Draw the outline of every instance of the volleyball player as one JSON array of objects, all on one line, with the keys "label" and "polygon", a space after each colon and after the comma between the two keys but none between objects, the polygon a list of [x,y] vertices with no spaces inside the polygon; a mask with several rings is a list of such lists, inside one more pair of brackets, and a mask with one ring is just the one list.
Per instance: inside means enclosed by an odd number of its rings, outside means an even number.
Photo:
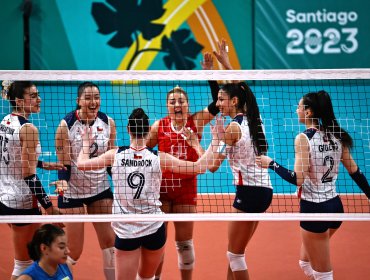
[{"label": "volleyball player", "polygon": [[[89,125],[93,131],[95,139],[90,148],[90,157],[96,157],[108,150],[115,147],[116,133],[115,123],[112,118],[99,111],[101,103],[100,94],[100,90],[96,84],[89,82],[84,82],[78,86],[77,109],[67,114],[61,122],[56,133],[56,143],[57,155],[59,159],[68,169],[59,172],[59,179],[64,181],[68,186],[68,190],[58,197],[58,205],[62,212],[68,214],[81,214],[85,213],[85,205],[88,214],[112,214],[112,206],[113,196],[108,179],[108,173],[106,167],[95,171],[82,171],[77,169],[77,158],[82,146],[81,135],[84,125]],[[103,266],[106,279],[110,280],[114,279],[114,233],[109,223],[101,223],[97,222],[92,224],[96,232],[103,257]],[[75,265],[83,250],[84,238],[84,223],[80,222],[66,224],[66,230],[68,235],[70,252],[69,260]]]},{"label": "volleyball player", "polygon": [[[62,164],[38,162],[38,157],[41,152],[38,130],[28,119],[31,114],[40,112],[41,99],[35,84],[29,81],[3,81],[3,97],[9,101],[12,107],[12,113],[5,116],[2,120],[0,126],[0,215],[40,215],[41,213],[38,207],[38,201],[45,210],[47,214],[59,214],[58,209],[53,206],[40,181],[36,174],[36,167],[46,167],[50,170],[63,168]],[[32,262],[27,251],[27,244],[32,238],[33,233],[40,224],[11,224],[12,235],[14,250],[14,269],[12,273],[12,279],[16,279]]]},{"label": "volleyball player", "polygon": [[[114,201],[113,214],[161,214],[160,189],[162,177],[162,172],[177,172],[193,174],[204,173],[206,169],[205,161],[210,159],[204,154],[201,160],[195,163],[181,161],[168,154],[160,153],[160,159],[155,152],[146,147],[146,139],[149,133],[149,118],[141,108],[136,108],[129,117],[128,130],[130,137],[130,146],[110,150],[95,158],[89,159],[89,148],[92,138],[87,136],[87,132],[83,138],[83,147],[78,158],[78,168],[82,170],[96,170],[108,166],[112,166],[112,176],[114,187]],[[116,235],[115,245],[116,249],[116,279],[154,279],[155,272],[163,256],[166,239],[166,232],[163,222],[113,222],[112,225]]]},{"label": "volleyball player", "polygon": [[67,258],[69,251],[67,244],[67,238],[63,229],[51,224],[43,224],[34,234],[32,240],[28,245],[28,250],[30,257],[34,260],[33,264],[26,269],[18,279],[19,280],[72,280],[72,265],[67,262]]},{"label": "volleyball player", "polygon": [[[336,119],[329,94],[323,90],[318,92],[312,92],[303,96],[299,102],[297,113],[299,121],[307,127],[303,133],[298,134],[295,140],[295,158],[294,171],[290,171],[278,164],[269,157],[263,155],[255,160],[260,167],[271,169],[288,182],[298,186],[300,201],[300,213],[343,213],[344,209],[340,198],[336,192],[335,184],[337,179],[339,162],[343,164],[352,178],[370,199],[370,187],[365,177],[352,157],[350,151],[353,145],[353,141],[350,135],[340,127]],[[305,274],[311,279],[317,279],[328,280],[333,279],[333,271],[330,259],[330,239],[340,226],[341,221],[300,221],[302,241],[299,264]]]},{"label": "volleyball player", "polygon": [[[203,132],[204,126],[210,122],[218,112],[216,105],[217,93],[212,95],[213,99],[212,103],[206,108],[193,114],[189,113],[189,102],[188,95],[185,90],[177,86],[169,91],[167,95],[167,105],[168,115],[153,124],[151,128],[150,135],[146,146],[151,147],[158,145],[158,150],[164,152],[168,153],[182,160],[186,160],[195,162],[204,152],[199,143]],[[163,176],[160,199],[162,203],[162,210],[166,213],[195,213],[197,201],[197,180],[196,175],[175,174],[168,172],[164,172]],[[181,272],[181,279],[185,280],[192,279],[192,275],[195,259],[193,240],[193,232],[194,222],[174,222],[176,247],[178,254],[178,266]],[[183,137],[183,132],[191,131],[197,136],[191,142]],[[156,279],[160,278],[162,263],[156,275]],[[206,59],[212,59],[211,55]]]},{"label": "volleyball player", "polygon": [[[233,181],[236,187],[236,193],[233,205],[234,212],[238,213],[242,212],[247,213],[260,213],[265,212],[270,205],[272,200],[272,188],[269,176],[267,171],[258,167],[255,162],[256,156],[267,152],[268,147],[256,99],[249,87],[243,82],[238,83],[229,83],[222,86],[219,92],[218,97],[217,106],[220,110],[222,117],[229,116],[232,120],[228,126],[224,129],[220,118],[215,119],[218,132],[218,144],[214,145],[215,159],[208,167],[211,172],[215,172],[219,167],[224,159],[227,157],[234,177]],[[258,225],[258,221],[230,221],[228,227],[228,246],[227,257],[229,262],[227,279],[249,279],[249,276],[245,259],[245,250],[255,231]]]}]

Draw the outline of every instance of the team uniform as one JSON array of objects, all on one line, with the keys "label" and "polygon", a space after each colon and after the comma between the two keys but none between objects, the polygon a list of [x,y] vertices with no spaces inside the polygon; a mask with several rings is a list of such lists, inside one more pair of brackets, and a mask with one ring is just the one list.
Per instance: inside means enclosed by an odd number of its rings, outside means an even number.
[{"label": "team uniform", "polygon": [[[20,138],[20,131],[24,125],[30,122],[23,117],[15,114],[9,114],[2,119],[0,126],[0,206],[0,215],[36,215],[41,214],[36,197],[32,193],[28,185],[24,180],[22,173],[22,163],[21,159],[22,149]],[[39,142],[36,149],[37,158],[41,152],[41,147]]]},{"label": "team uniform", "polygon": [[26,275],[30,276],[33,280],[73,280],[73,277],[71,272],[67,264],[58,264],[57,270],[55,274],[51,276],[44,271],[39,265],[39,261],[35,261],[32,265],[27,268],[21,275]]},{"label": "team uniform", "polygon": [[[342,143],[331,134],[327,134],[315,128],[309,128],[303,132],[309,141],[310,165],[309,174],[304,178],[304,182],[299,190],[299,195],[301,199],[300,204],[300,213],[343,213],[344,211],[342,203],[336,191],[336,181],[338,174],[338,169],[342,154]],[[329,228],[335,229],[340,227],[341,221],[326,222],[301,222],[301,227],[309,231],[319,233],[324,232]]]},{"label": "team uniform", "polygon": [[247,117],[242,114],[239,114],[231,121],[237,123],[241,131],[241,137],[235,145],[227,147],[226,152],[233,175],[233,181],[237,188],[233,207],[246,213],[258,213],[266,211],[270,205],[272,200],[272,187],[269,175],[267,170],[258,167],[255,162],[256,157],[255,150],[250,134]]},{"label": "team uniform", "polygon": [[[197,179],[196,175],[187,175],[175,174],[168,172],[164,172],[162,177],[161,192],[161,200],[171,201],[175,204],[196,205],[197,195]],[[165,117],[159,121],[158,134],[158,147],[159,151],[168,153],[179,159],[189,161],[195,162],[198,160],[199,156],[195,150],[186,142],[182,135],[183,131],[176,131],[171,121],[170,117]],[[192,116],[188,116],[185,127],[192,130],[194,133],[198,133]],[[198,137],[200,141],[199,134]]]},{"label": "team uniform", "polygon": [[[115,155],[114,163],[112,167],[112,177],[114,188],[114,193],[113,214],[163,214],[160,208],[162,204],[159,199],[160,195],[160,188],[162,176],[158,154],[147,148],[137,150],[131,147],[120,147]],[[122,250],[134,250],[142,246],[150,250],[156,250],[161,248],[165,243],[165,230],[163,222],[159,221],[155,222],[113,222],[112,227],[116,234],[115,248]]]},{"label": "team uniform", "polygon": [[[71,146],[71,176],[68,184],[68,188],[63,195],[58,197],[58,208],[70,208],[81,207],[85,204],[89,204],[95,201],[107,198],[113,198],[108,178],[106,168],[90,171],[80,171],[77,167],[77,159],[82,147],[82,139],[81,135],[85,125],[78,116],[77,109],[67,115],[61,122],[65,122],[68,128],[68,135]],[[96,157],[107,151],[109,145],[111,129],[109,123],[109,117],[105,114],[99,111],[94,122],[90,127],[94,143],[91,144],[90,149],[90,157]]]}]

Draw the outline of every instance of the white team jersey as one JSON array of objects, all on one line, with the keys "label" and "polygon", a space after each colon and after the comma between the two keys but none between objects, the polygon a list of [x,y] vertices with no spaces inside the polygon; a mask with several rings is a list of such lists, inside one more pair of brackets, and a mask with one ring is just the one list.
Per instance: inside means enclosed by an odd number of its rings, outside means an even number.
[{"label": "white team jersey", "polygon": [[[10,114],[3,118],[0,125],[0,180],[0,201],[9,208],[18,209],[31,209],[37,206],[37,200],[32,194],[22,175],[22,170],[21,157],[22,149],[20,139],[20,130],[26,123],[30,123],[28,120],[21,116]],[[39,143],[36,149],[37,159],[41,151],[41,147]]]},{"label": "white team jersey", "polygon": [[[128,147],[120,147],[117,151],[112,169],[112,176],[114,188],[114,193],[113,214],[163,214],[160,208],[161,204],[159,200],[160,194],[160,188],[162,176],[159,159],[156,153],[146,148],[138,150]],[[136,238],[152,234],[156,232],[163,222],[113,222],[112,226],[116,234],[120,238]]]},{"label": "white team jersey", "polygon": [[326,136],[325,133],[314,128],[309,128],[303,133],[307,138],[309,143],[310,163],[309,175],[304,180],[301,190],[301,198],[305,200],[318,203],[319,202],[323,202],[331,199],[337,196],[335,183],[338,175],[338,169],[342,154],[342,145],[340,141],[330,134]]},{"label": "white team jersey", "polygon": [[[110,188],[110,186],[107,175],[106,168],[98,169],[100,170],[84,171],[77,170],[77,159],[82,147],[82,139],[81,134],[83,131],[85,126],[78,117],[77,111],[72,111],[61,121],[66,123],[68,127],[68,135],[71,146],[71,176],[69,182],[69,188],[64,192],[64,196],[68,198],[86,198],[94,196]],[[108,150],[110,135],[109,117],[105,113],[98,112],[97,117],[92,126],[90,126],[92,135],[94,142],[90,147],[90,158],[99,156]]]},{"label": "white team jersey", "polygon": [[241,137],[238,142],[234,145],[227,151],[227,155],[229,160],[229,164],[232,170],[234,178],[234,184],[241,186],[250,186],[272,188],[270,178],[267,169],[262,169],[257,166],[255,162],[256,157],[255,150],[254,146],[251,139],[247,118],[241,114],[239,114],[232,120],[239,125],[241,132]]}]

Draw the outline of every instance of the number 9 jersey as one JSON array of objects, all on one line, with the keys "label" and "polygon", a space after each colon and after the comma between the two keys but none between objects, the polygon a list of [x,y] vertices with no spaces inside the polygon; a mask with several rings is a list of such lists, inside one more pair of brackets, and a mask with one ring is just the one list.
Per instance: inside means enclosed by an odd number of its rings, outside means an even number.
[{"label": "number 9 jersey", "polygon": [[315,128],[310,128],[302,133],[307,137],[309,144],[309,148],[310,162],[309,173],[304,180],[301,190],[301,199],[317,203],[329,200],[337,196],[336,189],[336,181],[338,174],[338,169],[342,154],[342,143],[330,133],[326,134],[322,131]]},{"label": "number 9 jersey", "polygon": [[[120,147],[115,155],[114,163],[112,169],[112,176],[114,188],[114,195],[113,214],[162,214],[161,208],[161,203],[159,199],[160,195],[160,190],[162,175],[159,158],[155,152],[147,148],[137,150],[131,147]],[[163,222],[113,222],[112,227],[119,238],[136,238],[152,234],[156,232]]]}]

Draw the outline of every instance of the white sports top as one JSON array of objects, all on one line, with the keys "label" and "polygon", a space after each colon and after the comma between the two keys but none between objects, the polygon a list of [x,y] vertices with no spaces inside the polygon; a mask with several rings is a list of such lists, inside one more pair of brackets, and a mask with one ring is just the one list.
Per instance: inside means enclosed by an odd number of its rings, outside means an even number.
[{"label": "white sports top", "polygon": [[[22,149],[20,139],[20,130],[25,124],[30,123],[28,120],[21,116],[14,114],[9,114],[2,119],[0,126],[0,195],[0,201],[9,208],[18,209],[31,209],[37,207],[37,200],[32,194],[22,175],[22,170],[21,157]],[[36,149],[37,159],[41,152],[41,147],[39,142]]]},{"label": "white sports top", "polygon": [[325,135],[325,133],[314,128],[310,128],[302,133],[307,137],[309,143],[310,163],[309,174],[304,180],[301,190],[301,198],[305,200],[318,203],[319,202],[323,202],[331,199],[337,196],[336,189],[336,181],[338,174],[338,169],[342,154],[342,145],[340,141],[330,134]]},{"label": "white sports top", "polygon": [[240,128],[242,135],[238,142],[234,145],[227,151],[227,155],[229,160],[229,164],[232,170],[234,179],[234,184],[238,186],[248,186],[272,188],[270,178],[267,169],[262,169],[257,166],[255,162],[256,157],[254,145],[253,145],[249,131],[247,117],[242,114],[238,114],[232,121],[238,124]]},{"label": "white sports top", "polygon": [[[69,182],[69,188],[64,192],[64,196],[68,198],[86,198],[94,196],[110,188],[106,168],[103,168],[98,170],[86,171],[81,171],[77,169],[77,159],[82,147],[82,141],[81,134],[85,126],[80,119],[76,111],[73,111],[66,116],[61,122],[65,122],[68,127],[68,134],[71,145],[71,176]],[[109,117],[105,114],[99,111],[93,125],[90,126],[93,137],[95,139],[94,143],[90,146],[90,157],[96,157],[102,154],[108,150],[110,135]]]},{"label": "white sports top", "polygon": [[[112,169],[112,176],[114,187],[114,193],[113,214],[163,214],[160,208],[161,204],[159,200],[160,194],[160,189],[162,174],[158,155],[147,147],[139,151],[129,147],[120,147],[117,151]],[[113,222],[112,226],[116,234],[120,238],[136,238],[152,234],[156,232],[163,222]]]}]

